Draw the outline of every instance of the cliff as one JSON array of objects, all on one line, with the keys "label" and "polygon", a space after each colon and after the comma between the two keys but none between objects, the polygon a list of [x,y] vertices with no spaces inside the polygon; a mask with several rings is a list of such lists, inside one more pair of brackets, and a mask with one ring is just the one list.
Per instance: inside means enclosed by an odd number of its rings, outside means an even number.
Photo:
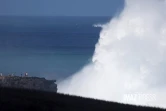
[{"label": "cliff", "polygon": [[24,89],[14,88],[1,88],[0,86],[0,111],[166,111],[165,109],[158,108],[152,107],[135,106],[133,105],[123,104],[112,102],[98,100],[94,99],[84,98],[76,96],[65,95],[63,94],[58,93],[41,91]]},{"label": "cliff", "polygon": [[56,80],[46,80],[45,78],[33,77],[27,77],[11,76],[0,76],[0,86],[3,87],[8,87],[21,88],[30,89],[41,90],[46,91],[57,92],[57,84],[55,84]]}]

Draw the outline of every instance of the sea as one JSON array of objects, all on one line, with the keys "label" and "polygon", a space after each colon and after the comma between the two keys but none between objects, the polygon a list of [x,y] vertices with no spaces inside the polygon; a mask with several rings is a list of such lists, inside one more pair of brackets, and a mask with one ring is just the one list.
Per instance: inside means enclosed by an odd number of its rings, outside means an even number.
[{"label": "sea", "polygon": [[82,17],[72,16],[55,16],[57,17],[49,16],[1,16],[0,19],[0,73],[3,73],[3,75],[7,75],[12,74],[19,76],[27,71],[28,76],[43,77],[47,79],[56,79],[58,80],[69,77],[71,75],[79,71],[84,66],[90,62],[94,52],[95,45],[98,41],[101,28],[94,24],[104,24],[108,22],[111,17],[102,17],[92,16],[90,17],[86,16]]}]

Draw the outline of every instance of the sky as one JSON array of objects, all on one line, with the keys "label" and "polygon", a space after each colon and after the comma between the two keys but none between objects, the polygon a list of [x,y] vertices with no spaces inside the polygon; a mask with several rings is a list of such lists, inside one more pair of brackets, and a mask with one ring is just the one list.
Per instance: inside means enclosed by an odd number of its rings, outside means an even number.
[{"label": "sky", "polygon": [[10,15],[29,16],[111,16],[115,14],[116,12],[120,11],[124,4],[124,1],[122,0],[0,0],[0,15]]}]

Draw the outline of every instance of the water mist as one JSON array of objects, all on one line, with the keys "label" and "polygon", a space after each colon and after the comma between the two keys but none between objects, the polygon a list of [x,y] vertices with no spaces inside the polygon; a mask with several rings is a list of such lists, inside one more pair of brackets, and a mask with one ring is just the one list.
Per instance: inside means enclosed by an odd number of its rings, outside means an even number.
[{"label": "water mist", "polygon": [[73,75],[69,78],[63,81],[58,84],[58,91],[62,93],[70,94],[99,99],[111,101],[143,105],[157,106],[166,107],[166,96],[163,94],[166,93],[166,69],[166,11],[166,2],[163,0],[126,0],[124,9],[119,15],[114,17],[110,22],[102,26],[102,28],[98,42],[96,45],[95,51],[91,62],[80,71]]}]

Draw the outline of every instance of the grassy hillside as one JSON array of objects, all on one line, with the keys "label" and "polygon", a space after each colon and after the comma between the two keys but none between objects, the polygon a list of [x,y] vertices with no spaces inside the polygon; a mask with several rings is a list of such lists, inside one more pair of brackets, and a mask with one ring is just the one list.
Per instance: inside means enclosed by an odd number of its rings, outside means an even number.
[{"label": "grassy hillside", "polygon": [[154,108],[146,107],[135,106],[122,104],[97,100],[72,96],[61,94],[56,94],[58,93],[40,91],[23,89],[5,88],[0,87],[0,111],[45,111],[125,111],[123,110],[132,111],[145,111],[143,110],[150,111],[161,111],[165,109]]}]

